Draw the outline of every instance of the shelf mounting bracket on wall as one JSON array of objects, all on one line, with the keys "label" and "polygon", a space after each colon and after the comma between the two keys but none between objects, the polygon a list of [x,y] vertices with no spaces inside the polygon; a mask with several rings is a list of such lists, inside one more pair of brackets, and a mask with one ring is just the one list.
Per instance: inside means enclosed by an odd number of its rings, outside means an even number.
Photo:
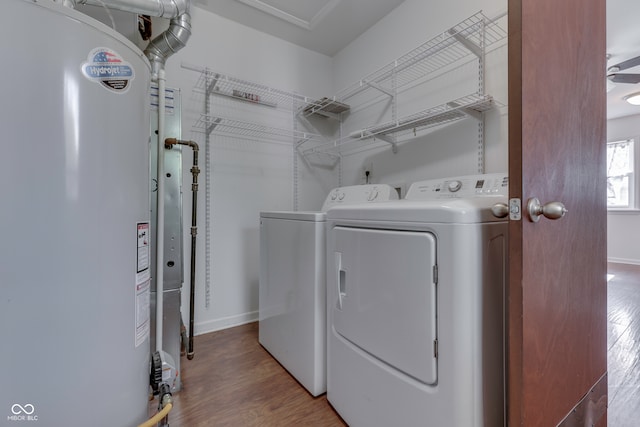
[{"label": "shelf mounting bracket on wall", "polygon": [[211,81],[207,81],[205,91],[206,89],[206,96],[208,96],[216,90],[214,89],[217,84],[218,80],[220,76],[219,74],[215,74],[212,78]]},{"label": "shelf mounting bracket on wall", "polygon": [[210,135],[213,131],[218,125],[221,121],[221,119],[220,118],[216,118],[206,127],[206,131],[205,129],[207,135]]},{"label": "shelf mounting bracket on wall", "polygon": [[298,139],[295,143],[296,149],[303,144],[313,139],[313,136],[308,135],[305,133],[303,133],[302,137]]},{"label": "shelf mounting bracket on wall", "polygon": [[471,52],[479,58],[484,54],[482,48],[475,43],[470,40],[466,38],[458,32],[452,29],[447,31],[451,36],[455,38],[458,42],[464,46]]},{"label": "shelf mounting bracket on wall", "polygon": [[372,82],[373,81],[362,80],[363,84],[371,87],[387,95],[392,98],[396,97],[392,90],[390,90],[386,88],[379,84]]},{"label": "shelf mounting bracket on wall", "polygon": [[394,154],[398,152],[397,142],[391,138],[385,135],[379,134],[375,134],[366,130],[361,130],[350,134],[350,137],[357,139],[365,139],[369,138],[378,139],[387,143],[392,146],[392,151]]},{"label": "shelf mounting bracket on wall", "polygon": [[461,107],[461,105],[455,102],[448,102],[447,105],[453,109],[456,109],[461,112],[468,116],[480,121],[481,120],[483,119],[482,112],[479,111],[469,107]]}]

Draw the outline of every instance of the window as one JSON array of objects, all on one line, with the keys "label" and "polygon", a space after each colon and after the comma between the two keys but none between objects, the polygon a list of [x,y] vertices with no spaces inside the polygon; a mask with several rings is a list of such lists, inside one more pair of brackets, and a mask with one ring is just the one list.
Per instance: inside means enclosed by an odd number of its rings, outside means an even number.
[{"label": "window", "polygon": [[621,209],[630,209],[635,208],[635,172],[634,139],[607,143],[607,204],[608,208]]}]

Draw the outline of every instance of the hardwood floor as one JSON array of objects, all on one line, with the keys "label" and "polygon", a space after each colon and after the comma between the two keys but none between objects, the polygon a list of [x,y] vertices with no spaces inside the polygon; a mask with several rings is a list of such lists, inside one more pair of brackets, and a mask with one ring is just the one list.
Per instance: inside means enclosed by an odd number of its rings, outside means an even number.
[{"label": "hardwood floor", "polygon": [[610,263],[608,269],[609,274],[615,275],[608,283],[608,373],[609,389],[608,426],[613,427],[635,427],[640,425],[640,266],[624,264],[616,264]]},{"label": "hardwood floor", "polygon": [[214,426],[243,427],[247,426],[276,427],[292,426],[337,427],[346,425],[328,404],[325,395],[314,398],[298,383],[285,370],[258,342],[258,323],[245,325],[195,337],[195,358],[190,361],[183,357],[181,361],[183,389],[174,395],[174,407],[169,418],[171,427],[210,427]]},{"label": "hardwood floor", "polygon": [[[315,399],[281,367],[258,343],[258,323],[254,323],[195,337],[195,357],[192,361],[182,358],[182,373],[183,389],[174,396],[174,408],[169,417],[171,427],[227,426],[231,427],[272,426],[290,426],[337,427],[346,425],[329,405],[324,395]],[[635,427],[640,425],[640,266],[620,264],[609,264],[609,273],[616,275],[608,283],[608,353],[609,357],[608,368],[609,391],[608,426],[613,427]]]}]

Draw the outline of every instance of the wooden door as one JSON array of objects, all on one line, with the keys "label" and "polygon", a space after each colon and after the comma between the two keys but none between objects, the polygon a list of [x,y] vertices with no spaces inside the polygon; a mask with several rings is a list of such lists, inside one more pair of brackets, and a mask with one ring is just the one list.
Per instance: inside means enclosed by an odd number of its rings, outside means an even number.
[{"label": "wooden door", "polygon": [[[510,198],[521,199],[523,207],[522,220],[510,220],[510,251],[508,297],[508,391],[507,405],[509,426],[606,426],[607,379],[606,348],[606,247],[605,148],[606,104],[605,95],[605,0],[509,0],[509,156]],[[569,211],[562,219],[552,220],[542,217],[538,223],[531,222],[525,212],[527,200],[535,196],[543,203],[559,200]]]}]

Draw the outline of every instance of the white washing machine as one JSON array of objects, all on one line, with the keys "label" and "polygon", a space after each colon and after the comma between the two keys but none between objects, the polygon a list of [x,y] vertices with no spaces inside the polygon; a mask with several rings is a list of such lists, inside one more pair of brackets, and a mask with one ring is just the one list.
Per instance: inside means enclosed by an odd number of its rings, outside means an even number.
[{"label": "white washing machine", "polygon": [[325,260],[326,248],[326,211],[330,206],[372,203],[387,200],[398,199],[397,191],[388,185],[376,184],[335,188],[329,193],[320,212],[281,211],[277,212],[261,212],[260,236],[259,325],[259,341],[281,365],[289,371],[313,396],[326,392],[326,264]]},{"label": "white washing machine", "polygon": [[327,396],[330,403],[350,426],[496,427],[504,425],[504,294],[506,275],[508,177],[502,173],[417,182],[411,186],[404,200],[371,205],[332,207],[327,214]]}]

